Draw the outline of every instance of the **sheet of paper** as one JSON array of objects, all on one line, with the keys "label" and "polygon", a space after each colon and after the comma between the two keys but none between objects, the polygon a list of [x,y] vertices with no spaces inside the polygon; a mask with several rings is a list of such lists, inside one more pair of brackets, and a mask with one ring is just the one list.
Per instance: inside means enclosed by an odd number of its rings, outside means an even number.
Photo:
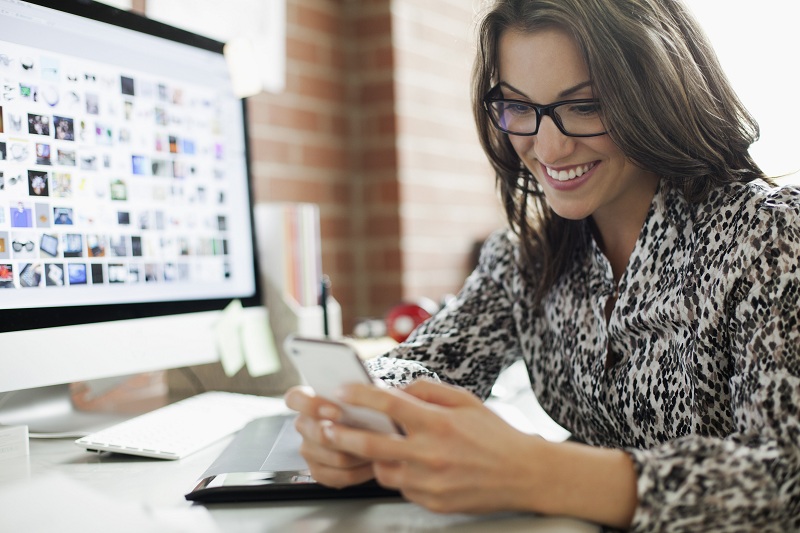
[{"label": "sheet of paper", "polygon": [[99,531],[119,533],[219,533],[219,529],[206,509],[202,507],[188,505],[184,508],[157,508],[146,506],[140,502],[119,501],[60,474],[51,474],[0,486],[0,499],[3,509],[0,530],[19,532],[57,531],[61,533],[81,533]]},{"label": "sheet of paper", "polygon": [[241,339],[241,327],[243,311],[241,302],[237,299],[232,301],[223,311],[219,321],[216,325],[215,330],[216,341],[221,363],[224,371],[228,377],[232,377],[244,366],[245,362],[244,354]]},{"label": "sheet of paper", "polygon": [[14,459],[18,459],[29,455],[29,449],[28,426],[6,426],[0,425],[0,460]]},{"label": "sheet of paper", "polygon": [[268,310],[262,306],[246,310],[242,317],[241,330],[241,340],[247,369],[249,374],[254,377],[258,377],[276,372],[281,368],[279,356],[269,323]]}]

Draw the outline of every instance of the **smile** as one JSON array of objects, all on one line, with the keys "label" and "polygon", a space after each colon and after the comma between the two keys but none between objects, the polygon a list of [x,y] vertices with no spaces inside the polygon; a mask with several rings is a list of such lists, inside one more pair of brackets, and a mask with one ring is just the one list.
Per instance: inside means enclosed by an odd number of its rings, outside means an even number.
[{"label": "smile", "polygon": [[596,162],[586,164],[574,167],[568,170],[562,169],[563,170],[558,170],[547,167],[545,169],[548,175],[555,180],[563,182],[571,180],[581,176],[593,168],[596,164]]}]

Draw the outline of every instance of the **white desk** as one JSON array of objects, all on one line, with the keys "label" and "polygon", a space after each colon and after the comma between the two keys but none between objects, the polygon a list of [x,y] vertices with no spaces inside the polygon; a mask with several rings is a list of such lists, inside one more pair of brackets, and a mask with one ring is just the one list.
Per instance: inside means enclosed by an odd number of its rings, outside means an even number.
[{"label": "white desk", "polygon": [[[267,503],[215,504],[204,507],[187,501],[184,497],[230,441],[231,437],[177,462],[105,453],[89,453],[73,444],[74,439],[30,440],[30,457],[20,460],[0,461],[0,533],[17,530],[8,527],[15,517],[23,532],[56,531],[63,533],[191,532],[196,533],[358,533],[455,531],[460,532],[598,532],[598,526],[571,519],[538,517],[521,513],[486,516],[440,515],[399,499],[349,500],[331,500]],[[501,376],[496,387],[499,396],[488,404],[521,431],[535,432],[554,440],[563,440],[568,434],[547,417],[532,395],[524,367],[515,365]],[[152,522],[141,528],[135,520],[143,516]]]},{"label": "white desk", "polygon": [[[163,511],[183,526],[176,528],[161,524],[147,531],[199,531],[190,528],[191,518],[200,518],[205,531],[235,532],[370,533],[389,531],[420,532],[447,530],[462,532],[488,531],[501,533],[522,531],[595,532],[600,528],[576,520],[513,514],[473,517],[462,515],[438,515],[399,499],[310,501],[304,502],[217,504],[208,506],[208,513],[196,508],[183,497],[230,440],[228,439],[179,461],[165,461],[104,453],[97,454],[84,451],[73,444],[72,439],[54,440],[33,440],[30,446],[30,457],[20,460],[0,462],[0,531],[7,531],[8,517],[27,517],[25,531],[42,531],[56,524],[59,531],[116,533],[123,530],[113,521],[107,530],[83,518],[94,509],[109,508],[111,499],[146,514],[151,510]],[[86,497],[85,491],[91,491],[96,500]],[[54,494],[56,486],[68,488]],[[111,520],[125,520],[117,513]],[[51,516],[58,511],[63,517]]]}]

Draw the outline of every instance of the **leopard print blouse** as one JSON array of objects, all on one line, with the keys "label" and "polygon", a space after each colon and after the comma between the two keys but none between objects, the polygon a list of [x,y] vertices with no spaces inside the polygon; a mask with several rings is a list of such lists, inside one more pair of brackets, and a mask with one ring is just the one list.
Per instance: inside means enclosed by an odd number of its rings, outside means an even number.
[{"label": "leopard print blouse", "polygon": [[[526,362],[534,394],[548,414],[577,438],[591,445],[624,449],[631,455],[638,475],[638,504],[631,531],[800,531],[800,188],[771,188],[759,182],[722,187],[701,204],[689,204],[676,187],[663,182],[656,194],[626,270],[615,289],[611,267],[585,226],[586,253],[553,287],[540,310],[530,305],[528,285],[516,266],[517,246],[509,231],[496,232],[484,245],[479,263],[456,298],[388,355],[371,362],[372,373],[396,385],[433,372],[444,381],[461,385],[486,399],[499,372],[519,358]],[[605,303],[616,291],[619,295],[607,324]]]}]

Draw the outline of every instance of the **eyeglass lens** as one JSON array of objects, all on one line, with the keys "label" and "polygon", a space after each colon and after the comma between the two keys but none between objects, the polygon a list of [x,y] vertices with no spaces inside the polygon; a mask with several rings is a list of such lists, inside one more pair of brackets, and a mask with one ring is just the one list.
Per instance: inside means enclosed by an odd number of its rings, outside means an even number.
[{"label": "eyeglass lens", "polygon": [[33,251],[35,244],[33,241],[22,242],[18,241],[13,241],[12,244],[13,249],[18,252],[24,248],[28,251]]},{"label": "eyeglass lens", "polygon": [[11,186],[18,182],[23,178],[19,175],[15,176],[11,176],[6,178],[0,174],[0,190],[5,189],[6,185]]},{"label": "eyeglass lens", "polygon": [[487,103],[494,122],[500,129],[508,133],[529,135],[538,132],[540,116],[545,115],[550,115],[564,133],[570,135],[594,135],[603,133],[605,129],[600,116],[600,104],[595,100],[580,100],[568,101],[552,106],[540,106],[541,112],[537,112],[536,106],[522,102],[511,100],[489,100]]}]

